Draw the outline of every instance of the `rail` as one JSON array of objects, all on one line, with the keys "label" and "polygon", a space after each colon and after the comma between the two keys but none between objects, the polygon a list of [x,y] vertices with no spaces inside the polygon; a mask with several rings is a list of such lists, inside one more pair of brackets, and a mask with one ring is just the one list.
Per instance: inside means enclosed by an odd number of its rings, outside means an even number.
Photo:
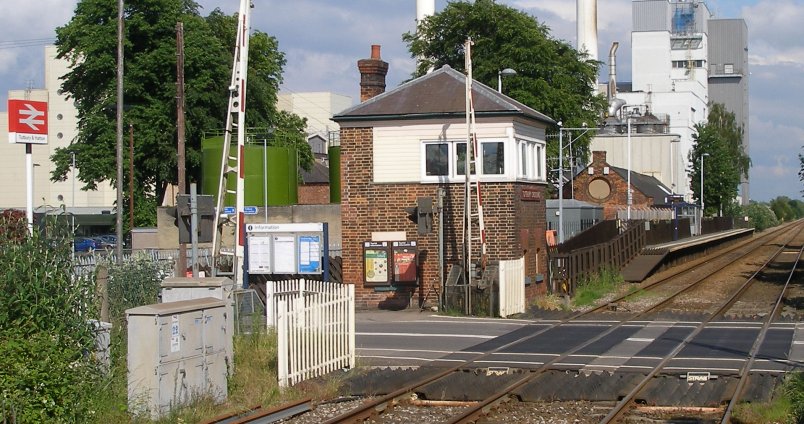
[{"label": "rail", "polygon": [[[675,357],[686,347],[691,344],[694,339],[707,325],[730,309],[734,304],[756,280],[756,276],[763,270],[784,251],[786,247],[802,230],[803,225],[799,224],[798,231],[791,237],[789,241],[780,247],[771,258],[766,261],[759,270],[749,277],[732,296],[727,299],[715,312],[710,314],[680,343],[661,360],[628,394],[624,396],[607,416],[602,420],[601,424],[609,423],[622,418],[634,399],[645,387],[648,383],[662,371],[669,361]],[[774,314],[769,314],[758,338],[763,340]],[[741,371],[740,380],[744,386],[745,377],[750,369],[744,366]],[[782,290],[774,308],[774,312],[783,298],[785,290]],[[755,342],[752,352],[752,357],[756,355],[759,346]],[[796,265],[794,265],[790,275],[795,271]],[[730,407],[735,400],[733,395]]]},{"label": "rail", "polygon": [[[527,336],[504,344],[496,348],[478,355],[462,363],[429,375],[383,396],[365,402],[359,407],[332,418],[325,423],[329,424],[360,421],[391,408],[398,402],[408,398],[418,388],[431,383],[462,369],[470,367],[472,363],[481,361],[514,345],[534,338],[567,323],[609,308],[609,304],[603,304],[586,311],[582,311],[536,330]],[[649,313],[660,305],[657,305],[644,311],[632,314],[612,327],[544,364],[483,401],[472,406],[462,414],[448,422],[455,423],[473,422],[509,396],[512,391],[530,382],[552,366],[627,324]],[[785,226],[763,235],[756,240],[743,242],[725,249],[718,254],[724,256],[742,247],[749,251],[758,245],[788,230]],[[695,273],[694,267],[707,260],[705,258],[689,262],[681,271]],[[640,290],[647,290],[660,285],[672,277],[668,276],[642,286]],[[727,264],[697,278],[702,280],[728,266]],[[611,302],[616,303],[636,293],[631,292],[615,298]],[[686,287],[669,296],[676,296],[689,289]],[[733,259],[729,264],[737,260]]]},{"label": "rail", "polygon": [[201,424],[265,424],[278,422],[309,411],[312,409],[312,400],[308,398],[302,400],[283,405],[273,408],[264,410],[261,406],[258,406],[237,412],[221,415]]}]

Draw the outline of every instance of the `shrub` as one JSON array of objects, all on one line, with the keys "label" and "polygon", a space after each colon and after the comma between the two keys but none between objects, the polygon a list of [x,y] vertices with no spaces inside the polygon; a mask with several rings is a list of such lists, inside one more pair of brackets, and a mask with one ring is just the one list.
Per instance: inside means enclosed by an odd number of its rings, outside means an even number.
[{"label": "shrub", "polygon": [[[24,218],[4,217],[0,237],[0,303],[0,402],[6,406],[0,418],[13,417],[18,423],[37,422],[72,422],[83,421],[87,414],[90,401],[87,388],[91,386],[99,374],[90,353],[94,348],[94,332],[89,320],[96,317],[95,292],[92,282],[88,279],[74,277],[72,273],[72,249],[70,238],[56,228],[47,230],[54,237],[46,238],[37,230],[29,236]],[[19,228],[26,228],[21,234]]]},{"label": "shrub", "polygon": [[749,217],[749,223],[758,231],[762,231],[768,228],[778,225],[779,223],[777,218],[773,211],[766,205],[758,203],[752,203],[743,207],[743,215]]}]

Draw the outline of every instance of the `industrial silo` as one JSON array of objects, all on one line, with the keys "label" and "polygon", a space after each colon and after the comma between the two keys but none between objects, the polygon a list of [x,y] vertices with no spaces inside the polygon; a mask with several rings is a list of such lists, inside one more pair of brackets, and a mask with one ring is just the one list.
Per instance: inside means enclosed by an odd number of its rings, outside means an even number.
[{"label": "industrial silo", "polygon": [[[245,184],[244,202],[246,206],[280,206],[296,204],[298,200],[298,160],[296,149],[287,147],[273,147],[256,142],[246,144],[244,164]],[[204,194],[217,195],[218,185],[220,176],[223,141],[223,136],[205,139],[202,144],[202,189]],[[234,197],[230,193],[225,200],[226,207],[235,205]],[[236,178],[229,178],[227,189],[232,190],[236,189]],[[233,144],[230,152],[235,153],[237,144]]]},{"label": "industrial silo", "polygon": [[340,145],[329,147],[328,151],[329,169],[330,203],[341,203],[341,150]]}]

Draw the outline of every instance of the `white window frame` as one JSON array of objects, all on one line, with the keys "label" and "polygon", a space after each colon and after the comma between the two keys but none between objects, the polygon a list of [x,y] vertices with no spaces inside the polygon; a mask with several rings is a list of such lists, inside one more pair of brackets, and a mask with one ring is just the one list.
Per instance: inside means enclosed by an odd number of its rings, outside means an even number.
[{"label": "white window frame", "polygon": [[[506,162],[508,158],[506,152],[506,144],[504,140],[489,140],[485,141],[481,141],[478,143],[480,170],[480,174],[486,177],[498,177],[505,176],[508,169]],[[488,173],[487,172],[484,165],[485,163],[484,151],[484,147],[491,145],[501,145],[503,157],[503,167],[502,172]],[[499,149],[495,152],[499,155],[500,154]]]},{"label": "white window frame", "polygon": [[[454,173],[454,166],[453,162],[454,152],[454,143],[450,141],[438,140],[434,140],[430,141],[425,141],[421,143],[421,151],[420,155],[421,165],[421,180],[424,182],[447,182]],[[447,175],[427,175],[427,158],[426,154],[428,145],[442,145],[447,144]]]},{"label": "white window frame", "polygon": [[[478,148],[481,154],[478,158],[478,174],[482,177],[482,181],[498,182],[503,181],[513,181],[546,182],[546,176],[545,141],[527,137],[517,137],[515,138],[491,138],[478,140]],[[453,139],[451,140],[422,140],[421,145],[420,158],[421,164],[420,179],[421,183],[459,183],[464,182],[466,177],[463,173],[458,174],[458,156],[459,146],[467,144],[465,139]],[[448,158],[448,175],[438,176],[432,176],[426,175],[426,156],[427,146],[435,144],[447,144]],[[502,143],[503,165],[503,174],[488,174],[483,168],[483,161],[482,154],[484,144]]]}]

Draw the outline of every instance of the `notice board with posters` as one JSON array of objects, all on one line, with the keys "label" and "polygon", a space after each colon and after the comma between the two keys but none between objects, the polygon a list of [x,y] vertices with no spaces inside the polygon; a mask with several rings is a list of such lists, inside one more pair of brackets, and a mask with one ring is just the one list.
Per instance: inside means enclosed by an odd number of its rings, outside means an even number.
[{"label": "notice board with posters", "polygon": [[288,223],[286,224],[246,224],[247,241],[246,245],[247,273],[252,274],[323,274],[326,282],[329,278],[328,259],[328,223]]},{"label": "notice board with posters", "polygon": [[401,283],[414,283],[418,281],[417,258],[417,250],[416,241],[395,241],[392,246],[393,258],[393,281]]},{"label": "notice board with posters", "polygon": [[364,282],[368,284],[382,285],[390,283],[389,264],[389,242],[385,241],[378,242],[368,241],[363,244],[364,268]]}]

